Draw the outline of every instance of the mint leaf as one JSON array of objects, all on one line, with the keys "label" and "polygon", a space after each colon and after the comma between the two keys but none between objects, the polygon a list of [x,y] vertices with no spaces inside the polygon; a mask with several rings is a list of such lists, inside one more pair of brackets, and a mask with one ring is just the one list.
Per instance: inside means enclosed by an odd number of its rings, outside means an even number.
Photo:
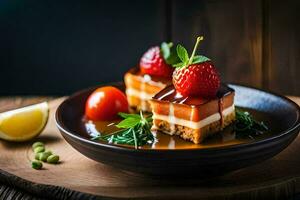
[{"label": "mint leaf", "polygon": [[173,65],[177,63],[181,62],[181,61],[177,55],[176,48],[171,48],[170,51],[170,56],[166,59],[166,63],[170,65]]},{"label": "mint leaf", "polygon": [[165,42],[164,41],[161,45],[161,52],[165,60],[167,60],[170,56],[170,46]]},{"label": "mint leaf", "polygon": [[116,127],[121,128],[131,128],[135,126],[140,123],[141,119],[140,118],[136,118],[130,117],[128,118],[127,118],[123,120],[118,124],[117,123]]},{"label": "mint leaf", "polygon": [[172,65],[176,63],[180,62],[180,60],[177,55],[177,53],[175,48],[171,48],[173,47],[173,43],[170,42],[170,43],[163,42],[161,45],[161,52],[167,64]]},{"label": "mint leaf", "polygon": [[174,64],[173,67],[177,68],[181,68],[185,66],[186,64],[181,62],[180,63]]},{"label": "mint leaf", "polygon": [[141,119],[140,115],[138,114],[132,114],[120,112],[119,111],[118,115],[121,116],[121,117],[126,119],[127,118],[132,118]]},{"label": "mint leaf", "polygon": [[198,56],[194,56],[192,63],[193,64],[200,63],[208,61],[210,61],[210,59],[206,57],[201,55],[196,55]]},{"label": "mint leaf", "polygon": [[187,51],[184,47],[179,44],[176,49],[177,50],[177,54],[179,58],[182,62],[183,63],[187,64],[186,63],[188,62],[189,58],[188,52]]}]

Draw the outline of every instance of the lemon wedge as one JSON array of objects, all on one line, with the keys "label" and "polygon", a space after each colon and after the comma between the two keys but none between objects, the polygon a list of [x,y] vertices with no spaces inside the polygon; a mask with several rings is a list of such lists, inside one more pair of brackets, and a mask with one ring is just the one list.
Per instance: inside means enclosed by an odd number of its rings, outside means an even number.
[{"label": "lemon wedge", "polygon": [[31,139],[39,135],[42,131],[47,123],[49,114],[49,108],[47,102],[37,104],[33,105],[2,113],[0,113],[0,138],[5,140],[18,142],[22,141],[26,141]]}]

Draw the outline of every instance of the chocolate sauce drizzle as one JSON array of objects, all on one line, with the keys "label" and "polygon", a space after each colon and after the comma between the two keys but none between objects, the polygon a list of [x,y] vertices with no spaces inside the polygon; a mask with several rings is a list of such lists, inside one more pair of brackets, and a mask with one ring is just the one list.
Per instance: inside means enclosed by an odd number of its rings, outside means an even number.
[{"label": "chocolate sauce drizzle", "polygon": [[220,115],[220,124],[222,128],[224,123],[223,116],[223,100],[221,97],[218,102],[219,111]]},{"label": "chocolate sauce drizzle", "polygon": [[[209,99],[201,97],[191,96],[185,97],[181,95],[181,94],[177,92],[173,85],[170,85],[155,95],[153,98],[154,99],[162,101],[166,101],[174,103],[183,104],[192,105],[196,106],[204,104],[208,102],[213,99]],[[225,96],[233,92],[234,92],[234,90],[226,85],[224,84],[222,84],[219,89],[216,95],[215,99],[220,99]],[[223,110],[223,102],[221,102],[221,110]]]}]

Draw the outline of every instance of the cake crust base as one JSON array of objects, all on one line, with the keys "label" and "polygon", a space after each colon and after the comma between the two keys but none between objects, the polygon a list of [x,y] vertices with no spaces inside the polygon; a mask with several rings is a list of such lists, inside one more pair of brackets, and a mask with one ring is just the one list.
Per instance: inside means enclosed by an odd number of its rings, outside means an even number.
[{"label": "cake crust base", "polygon": [[228,115],[224,116],[223,117],[223,123],[219,120],[210,124],[199,129],[193,129],[185,126],[179,125],[176,124],[171,126],[172,125],[168,122],[163,120],[154,119],[153,122],[154,127],[151,129],[161,131],[167,134],[172,135],[177,135],[185,140],[190,141],[196,144],[197,144],[201,143],[204,139],[222,130],[227,126],[232,123],[235,119],[235,112],[233,112]]},{"label": "cake crust base", "polygon": [[127,95],[127,99],[130,106],[131,111],[135,112],[139,112],[141,110],[147,112],[151,112],[151,108],[150,104],[148,100],[143,100],[134,96],[131,96]]}]

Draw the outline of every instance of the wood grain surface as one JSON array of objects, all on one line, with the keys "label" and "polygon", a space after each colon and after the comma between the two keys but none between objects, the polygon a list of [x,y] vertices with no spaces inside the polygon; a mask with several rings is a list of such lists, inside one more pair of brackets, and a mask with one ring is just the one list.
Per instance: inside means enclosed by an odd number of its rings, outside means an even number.
[{"label": "wood grain surface", "polygon": [[184,1],[176,0],[171,1],[171,18],[170,22],[171,36],[172,41],[181,43],[191,51],[195,42],[195,38],[199,35],[204,35],[205,39],[200,45],[197,52],[210,57],[220,72],[223,81],[241,83],[292,95],[300,95],[300,79],[296,77],[300,72],[300,44],[299,40],[300,28],[298,21],[300,16],[300,1],[294,0],[281,1],[261,0],[229,0],[225,1],[219,0],[192,0],[188,3]]},{"label": "wood grain surface", "polygon": [[300,6],[300,1],[289,0],[282,2],[273,1],[269,0],[268,6],[268,11],[266,27],[268,29],[266,37],[267,42],[264,46],[266,52],[268,53],[266,65],[267,70],[265,74],[265,78],[268,82],[268,88],[281,93],[284,92],[290,94],[295,94],[299,95],[300,91],[300,79],[297,77],[300,73],[300,44],[299,39],[300,29],[299,22],[300,14],[299,10]]},{"label": "wood grain surface", "polygon": [[[33,157],[30,146],[35,141],[24,143],[13,143],[0,141],[0,183],[16,188],[13,194],[18,197],[27,194],[38,198],[53,199],[115,198],[162,199],[174,198],[177,199],[187,198],[216,199],[259,199],[263,198],[276,199],[285,199],[292,196],[296,193],[300,193],[300,159],[299,154],[300,136],[286,149],[278,155],[271,159],[257,165],[236,171],[221,177],[206,180],[192,179],[180,179],[166,180],[158,178],[153,178],[122,171],[91,160],[83,156],[66,143],[59,133],[55,125],[53,116],[56,108],[63,99],[59,99],[50,101],[50,119],[45,130],[36,140],[45,142],[47,148],[50,149],[61,156],[61,163],[57,165],[49,165],[45,164],[43,170],[35,170],[31,168],[28,158],[32,159]],[[8,110],[6,105],[10,105],[10,108],[38,101],[45,100],[37,98],[27,100],[11,98],[0,100],[0,110]],[[300,98],[294,97],[290,98],[300,104]],[[3,186],[0,190],[0,194],[6,194]],[[11,102],[24,102],[15,104]]]},{"label": "wood grain surface", "polygon": [[199,1],[195,0],[188,3],[181,1],[173,1],[172,8],[172,17],[173,21],[172,30],[172,40],[180,43],[187,47],[191,53],[196,37],[200,35],[204,35],[204,40],[200,45],[198,49],[198,53],[208,56],[214,63],[222,76],[223,81],[234,81],[238,83],[249,84],[258,87],[262,87],[262,11],[261,0],[247,1],[234,0],[222,1],[207,1],[203,0]]}]

